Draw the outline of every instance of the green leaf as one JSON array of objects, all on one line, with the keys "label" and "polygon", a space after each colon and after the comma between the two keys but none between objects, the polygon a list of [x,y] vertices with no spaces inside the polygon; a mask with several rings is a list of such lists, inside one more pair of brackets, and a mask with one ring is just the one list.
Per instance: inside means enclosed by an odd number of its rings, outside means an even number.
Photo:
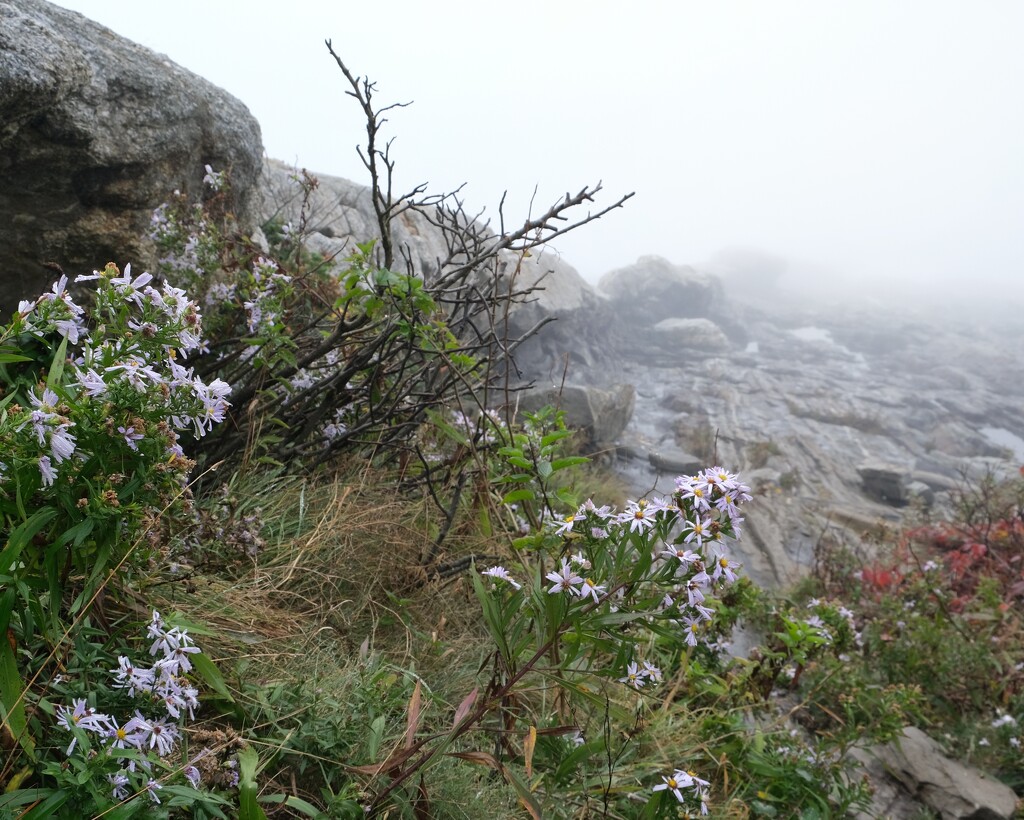
[{"label": "green leaf", "polygon": [[17,789],[11,792],[0,795],[0,809],[8,809],[29,804],[41,800],[45,799],[52,794],[52,790],[48,788],[31,788],[27,789]]},{"label": "green leaf", "polygon": [[600,755],[604,753],[605,745],[603,735],[592,741],[588,741],[573,749],[559,764],[554,774],[554,779],[559,782],[573,774],[592,755]]},{"label": "green leaf", "polygon": [[50,368],[46,383],[47,387],[54,390],[59,385],[64,369],[66,359],[68,342],[68,337],[64,336],[54,355]]},{"label": "green leaf", "polygon": [[548,461],[542,460],[537,463],[537,472],[541,479],[547,479],[552,475],[553,471],[552,464]]},{"label": "green leaf", "polygon": [[193,667],[203,679],[205,683],[219,695],[230,703],[235,702],[220,672],[210,658],[204,653],[192,654],[191,660]]},{"label": "green leaf", "polygon": [[371,721],[368,742],[368,759],[372,762],[377,760],[377,756],[385,727],[386,721],[385,716],[381,715]]},{"label": "green leaf", "polygon": [[35,760],[34,742],[27,730],[27,723],[24,699],[22,695],[24,689],[22,680],[18,670],[13,648],[4,633],[0,638],[0,699],[2,703],[5,721],[11,732],[31,759]]},{"label": "green leaf", "polygon": [[324,813],[317,807],[305,800],[295,796],[278,793],[279,794],[270,795],[259,798],[260,802],[277,805],[284,804],[285,806],[309,817],[316,818],[323,817]]},{"label": "green leaf", "polygon": [[471,577],[475,593],[481,606],[484,622],[499,651],[505,659],[510,659],[509,648],[504,630],[505,624],[494,596],[485,588],[481,577],[473,566],[471,573]]},{"label": "green leaf", "polygon": [[268,820],[267,816],[257,801],[257,790],[256,776],[259,762],[258,753],[250,746],[240,750],[237,754],[239,765],[239,820]]},{"label": "green leaf", "polygon": [[81,545],[84,540],[93,530],[96,522],[93,517],[87,517],[80,522],[63,533],[57,541],[58,544],[65,544],[73,540],[76,547]]},{"label": "green leaf", "polygon": [[55,508],[46,507],[38,511],[14,530],[9,537],[6,545],[0,555],[0,574],[6,574],[18,559],[22,550],[27,546],[39,531],[44,527],[56,516],[57,512]]},{"label": "green leaf", "polygon": [[58,790],[26,813],[20,816],[18,820],[48,820],[55,816],[55,809],[62,807],[71,795],[63,790]]},{"label": "green leaf", "polygon": [[541,447],[546,448],[563,439],[572,435],[572,431],[566,430],[557,430],[542,437],[541,442]]},{"label": "green leaf", "polygon": [[532,500],[536,497],[533,491],[527,488],[519,488],[521,489],[514,490],[503,496],[502,501],[503,504],[509,504],[518,502],[524,500]]}]

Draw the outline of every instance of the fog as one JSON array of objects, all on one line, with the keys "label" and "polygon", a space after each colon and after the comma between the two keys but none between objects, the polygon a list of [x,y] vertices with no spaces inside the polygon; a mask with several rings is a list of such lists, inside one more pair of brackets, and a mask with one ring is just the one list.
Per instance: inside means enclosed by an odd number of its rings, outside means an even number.
[{"label": "fog", "polygon": [[376,79],[381,102],[415,102],[390,116],[400,190],[427,181],[436,192],[463,184],[467,207],[492,214],[507,189],[506,217],[524,218],[536,187],[535,211],[567,192],[603,179],[608,204],[620,193],[637,192],[627,207],[557,242],[557,250],[590,281],[647,253],[722,272],[738,257],[779,260],[781,293],[835,300],[855,295],[880,304],[940,304],[949,308],[1024,300],[1024,109],[1020,85],[1024,72],[1024,5],[1016,2],[677,2],[558,2],[481,3],[392,0],[383,4],[303,1],[231,5],[190,0],[150,6],[127,0],[62,0],[64,4],[161,53],[238,96],[258,117],[268,154],[318,172],[365,179],[354,150],[363,124],[322,41],[327,37],[353,70]]}]

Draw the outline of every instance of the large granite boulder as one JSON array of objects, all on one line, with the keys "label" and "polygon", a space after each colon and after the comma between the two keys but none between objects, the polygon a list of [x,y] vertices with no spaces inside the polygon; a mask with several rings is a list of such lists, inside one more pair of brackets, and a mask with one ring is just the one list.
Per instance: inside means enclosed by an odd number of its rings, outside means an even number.
[{"label": "large granite boulder", "polygon": [[542,325],[540,332],[525,341],[514,353],[519,377],[551,383],[559,383],[567,371],[570,379],[606,387],[614,383],[621,376],[619,350],[622,339],[622,329],[610,304],[599,296],[574,268],[553,252],[542,251],[517,262],[517,288],[533,290],[526,301],[516,307],[510,317],[510,330],[513,336],[523,335]]},{"label": "large granite boulder", "polygon": [[70,273],[87,272],[109,261],[145,263],[148,253],[145,235],[154,209],[176,189],[194,197],[202,191],[205,164],[231,172],[232,200],[227,203],[245,228],[255,224],[254,191],[263,157],[259,125],[242,103],[205,80],[79,14],[40,0],[0,0],[0,226],[0,309],[7,313],[19,299],[39,292],[54,276],[40,264],[54,260]]}]

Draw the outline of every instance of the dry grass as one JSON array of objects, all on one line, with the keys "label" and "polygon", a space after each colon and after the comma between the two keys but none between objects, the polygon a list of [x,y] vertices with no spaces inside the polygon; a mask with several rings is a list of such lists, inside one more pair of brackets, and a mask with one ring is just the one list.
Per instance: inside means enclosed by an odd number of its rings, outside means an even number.
[{"label": "dry grass", "polygon": [[[436,525],[437,511],[426,503],[397,496],[391,478],[364,468],[344,470],[321,482],[286,480],[249,488],[240,483],[232,492],[259,500],[268,531],[266,547],[247,568],[230,577],[210,574],[193,577],[189,592],[181,584],[161,584],[154,606],[177,610],[191,621],[207,624],[217,635],[214,656],[226,660],[263,658],[273,666],[303,655],[325,640],[337,643],[339,649],[352,656],[369,648],[385,652],[400,664],[415,656],[417,642],[458,641],[462,631],[477,632],[468,587],[459,576],[443,581],[430,580],[421,562],[431,546],[426,534]],[[509,546],[497,537],[487,539],[467,526],[455,526],[445,544],[445,558],[474,553],[508,554]]]}]

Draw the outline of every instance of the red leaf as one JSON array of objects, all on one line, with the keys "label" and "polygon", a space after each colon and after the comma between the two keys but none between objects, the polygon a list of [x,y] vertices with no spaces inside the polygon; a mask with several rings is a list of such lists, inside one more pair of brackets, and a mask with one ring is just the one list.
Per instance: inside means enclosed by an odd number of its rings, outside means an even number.
[{"label": "red leaf", "polygon": [[478,687],[475,687],[463,700],[457,707],[453,721],[452,728],[456,728],[460,723],[468,714],[473,706],[478,695]]}]

